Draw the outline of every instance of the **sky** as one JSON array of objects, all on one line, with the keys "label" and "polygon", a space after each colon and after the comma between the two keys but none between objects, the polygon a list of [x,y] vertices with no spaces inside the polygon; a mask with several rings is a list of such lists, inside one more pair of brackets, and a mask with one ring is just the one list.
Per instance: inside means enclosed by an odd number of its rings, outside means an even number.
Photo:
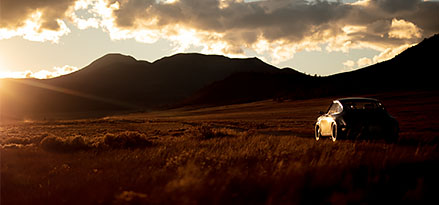
[{"label": "sky", "polygon": [[194,52],[208,54],[216,54],[239,58],[256,57],[280,68],[289,67],[308,74],[328,75],[357,69],[389,59],[426,38],[439,32],[439,1],[411,0],[337,0],[328,1],[318,0],[151,0],[0,0],[0,78],[18,77],[49,78],[69,73],[84,67],[107,53],[119,53],[130,55],[139,60],[146,60],[152,62],[166,56],[184,52]]}]

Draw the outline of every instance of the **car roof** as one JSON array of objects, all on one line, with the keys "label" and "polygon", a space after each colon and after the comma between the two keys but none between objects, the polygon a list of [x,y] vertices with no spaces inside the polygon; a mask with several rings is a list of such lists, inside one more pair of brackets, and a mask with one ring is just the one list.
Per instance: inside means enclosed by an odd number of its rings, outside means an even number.
[{"label": "car roof", "polygon": [[338,101],[343,104],[343,103],[350,102],[366,102],[364,101],[369,102],[379,102],[378,100],[373,98],[357,97],[350,97],[346,98],[341,98],[334,101]]}]

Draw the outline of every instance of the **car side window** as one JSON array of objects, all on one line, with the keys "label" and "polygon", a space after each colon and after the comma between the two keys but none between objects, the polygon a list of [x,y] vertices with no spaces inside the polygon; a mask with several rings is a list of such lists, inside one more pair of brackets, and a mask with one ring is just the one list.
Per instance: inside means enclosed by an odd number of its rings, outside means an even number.
[{"label": "car side window", "polygon": [[341,108],[340,104],[336,103],[332,103],[332,105],[330,107],[328,111],[328,114],[333,114],[340,113],[342,110],[342,106]]},{"label": "car side window", "polygon": [[343,112],[341,111],[343,110],[341,105],[337,103],[336,112],[337,113]]}]

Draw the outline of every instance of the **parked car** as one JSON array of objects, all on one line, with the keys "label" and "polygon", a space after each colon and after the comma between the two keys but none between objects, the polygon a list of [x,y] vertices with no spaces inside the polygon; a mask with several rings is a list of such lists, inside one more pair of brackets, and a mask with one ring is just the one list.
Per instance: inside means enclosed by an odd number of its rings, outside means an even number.
[{"label": "parked car", "polygon": [[318,117],[315,126],[315,139],[318,140],[323,137],[329,137],[332,141],[336,141],[338,139],[356,139],[360,138],[365,139],[383,139],[389,142],[396,141],[398,138],[398,133],[399,129],[397,120],[388,113],[380,101],[370,98],[360,98],[342,98],[333,101],[329,107],[326,113],[320,112],[321,116]]}]

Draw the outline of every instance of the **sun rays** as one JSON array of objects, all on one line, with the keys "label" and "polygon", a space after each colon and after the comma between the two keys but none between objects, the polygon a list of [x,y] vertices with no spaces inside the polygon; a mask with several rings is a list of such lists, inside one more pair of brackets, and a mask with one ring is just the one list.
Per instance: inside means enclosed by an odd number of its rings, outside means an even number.
[{"label": "sun rays", "polygon": [[[140,106],[129,103],[122,101],[90,94],[74,90],[61,87],[55,86],[45,83],[43,83],[39,81],[34,79],[26,80],[19,80],[9,79],[7,80],[11,83],[19,84],[36,88],[38,88],[46,90],[79,97],[88,99],[113,105],[120,106],[125,108],[136,109],[142,109],[142,107]],[[2,93],[0,93],[0,94],[10,97],[14,95],[14,93],[8,92],[8,88],[6,86],[2,86]],[[4,80],[3,85],[5,85],[5,79],[1,80],[0,78],[0,82]]]}]

